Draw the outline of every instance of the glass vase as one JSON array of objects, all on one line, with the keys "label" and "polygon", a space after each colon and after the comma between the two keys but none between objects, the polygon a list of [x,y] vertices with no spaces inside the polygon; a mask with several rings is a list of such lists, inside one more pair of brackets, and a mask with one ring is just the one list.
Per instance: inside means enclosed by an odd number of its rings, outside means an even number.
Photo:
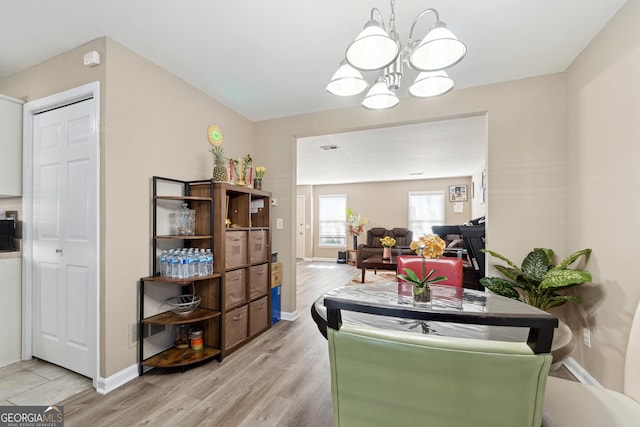
[{"label": "glass vase", "polygon": [[175,216],[176,222],[176,234],[183,236],[190,236],[195,235],[195,210],[189,209],[187,203],[183,203],[182,208],[177,212]]},{"label": "glass vase", "polygon": [[387,247],[383,247],[383,252],[382,259],[385,260],[390,260],[391,258],[391,248]]},{"label": "glass vase", "polygon": [[263,189],[262,188],[262,178],[255,178],[253,182],[254,189],[259,190]]},{"label": "glass vase", "polygon": [[431,294],[430,290],[428,286],[420,287],[419,286],[414,284],[413,287],[413,298],[414,302],[423,303],[427,303],[431,301]]}]

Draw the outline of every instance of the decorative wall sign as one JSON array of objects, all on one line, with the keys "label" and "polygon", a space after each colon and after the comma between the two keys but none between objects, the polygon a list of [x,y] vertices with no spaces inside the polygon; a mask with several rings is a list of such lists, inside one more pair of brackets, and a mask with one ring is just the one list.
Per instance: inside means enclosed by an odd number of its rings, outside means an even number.
[{"label": "decorative wall sign", "polygon": [[467,201],[467,185],[457,185],[449,187],[449,202],[456,202]]}]

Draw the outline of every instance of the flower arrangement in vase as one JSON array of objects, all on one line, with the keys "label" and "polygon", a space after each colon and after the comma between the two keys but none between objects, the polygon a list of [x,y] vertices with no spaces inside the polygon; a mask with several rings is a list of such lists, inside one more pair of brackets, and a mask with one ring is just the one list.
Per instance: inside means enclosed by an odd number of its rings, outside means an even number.
[{"label": "flower arrangement in vase", "polygon": [[390,260],[391,258],[391,248],[395,246],[396,245],[396,241],[393,237],[387,236],[382,237],[384,238],[380,238],[380,242],[383,248],[383,252],[382,259],[385,260]]},{"label": "flower arrangement in vase", "polygon": [[260,190],[262,189],[262,180],[267,169],[265,166],[257,166],[255,169],[256,175],[254,180],[254,184],[253,184],[255,189]]},{"label": "flower arrangement in vase", "polygon": [[413,284],[413,293],[414,301],[419,302],[429,302],[431,298],[430,295],[429,284],[440,282],[447,280],[447,276],[440,276],[432,277],[436,270],[434,269],[427,273],[425,260],[426,258],[437,259],[443,254],[447,244],[438,235],[425,235],[416,241],[412,241],[409,248],[417,253],[416,254],[422,257],[422,265],[420,278],[415,272],[408,268],[404,268],[405,274],[398,274],[397,277]]},{"label": "flower arrangement in vase", "polygon": [[236,178],[235,184],[242,186],[247,186],[247,172],[251,169],[252,160],[251,155],[247,154],[244,158],[236,159],[229,159],[234,173]]},{"label": "flower arrangement in vase", "polygon": [[368,224],[368,219],[360,216],[362,215],[354,213],[350,208],[347,208],[346,213],[347,213],[347,217],[348,233],[353,236],[354,250],[358,249],[357,248],[357,238],[364,230],[364,225]]}]

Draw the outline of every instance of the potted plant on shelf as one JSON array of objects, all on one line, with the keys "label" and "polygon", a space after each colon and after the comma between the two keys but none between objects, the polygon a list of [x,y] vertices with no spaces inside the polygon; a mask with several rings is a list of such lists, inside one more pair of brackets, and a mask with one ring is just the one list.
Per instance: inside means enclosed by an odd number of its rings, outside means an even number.
[{"label": "potted plant on shelf", "polygon": [[440,276],[432,277],[436,269],[432,269],[428,274],[426,271],[426,265],[425,258],[432,258],[437,259],[443,254],[446,244],[438,235],[425,235],[417,241],[412,241],[410,245],[410,249],[416,252],[417,255],[421,256],[422,263],[421,274],[420,278],[412,269],[404,268],[405,274],[398,274],[397,277],[413,284],[413,297],[415,302],[430,302],[430,294],[429,285],[435,283],[447,280],[447,276]]},{"label": "potted plant on shelf", "polygon": [[383,252],[382,259],[385,260],[390,260],[391,258],[391,248],[396,245],[396,240],[392,237],[388,236],[384,236],[384,237],[379,239],[381,244],[383,248]]},{"label": "potted plant on shelf", "polygon": [[591,253],[591,249],[585,249],[575,252],[557,265],[553,265],[553,250],[544,248],[534,248],[524,259],[520,267],[499,253],[485,249],[484,252],[505,262],[509,266],[495,265],[496,269],[506,277],[485,277],[479,280],[481,284],[496,294],[519,300],[535,307],[545,310],[561,305],[569,301],[578,304],[582,302],[579,296],[564,295],[557,292],[582,283],[592,281],[589,271],[567,268],[582,256],[586,256]]},{"label": "potted plant on shelf", "polygon": [[258,166],[255,168],[256,174],[256,176],[254,180],[254,188],[258,190],[262,190],[262,180],[267,169],[265,166]]},{"label": "potted plant on shelf", "polygon": [[252,164],[252,158],[250,154],[247,154],[244,158],[236,159],[229,159],[234,174],[235,172],[235,185],[243,186],[247,185],[246,177],[249,170]]}]

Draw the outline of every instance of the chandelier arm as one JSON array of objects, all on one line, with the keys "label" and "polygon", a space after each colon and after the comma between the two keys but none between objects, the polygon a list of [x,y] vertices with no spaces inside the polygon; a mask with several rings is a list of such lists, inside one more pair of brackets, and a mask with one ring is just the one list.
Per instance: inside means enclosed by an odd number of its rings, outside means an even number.
[{"label": "chandelier arm", "polygon": [[390,31],[396,33],[395,18],[395,0],[391,0],[390,3],[390,7],[391,11],[389,21]]},{"label": "chandelier arm", "polygon": [[[381,25],[382,29],[386,31],[385,25],[384,23],[384,19],[380,11],[376,8],[372,8],[371,13],[371,20],[373,20],[379,22]],[[379,20],[376,20],[374,16],[374,14],[376,11],[379,17]]]},{"label": "chandelier arm", "polygon": [[418,14],[416,18],[414,20],[410,29],[408,44],[409,46],[413,40],[413,35],[414,29],[418,21],[425,15],[430,12],[434,14],[435,14],[436,22],[440,22],[438,11],[432,8],[429,8],[424,10]]}]

